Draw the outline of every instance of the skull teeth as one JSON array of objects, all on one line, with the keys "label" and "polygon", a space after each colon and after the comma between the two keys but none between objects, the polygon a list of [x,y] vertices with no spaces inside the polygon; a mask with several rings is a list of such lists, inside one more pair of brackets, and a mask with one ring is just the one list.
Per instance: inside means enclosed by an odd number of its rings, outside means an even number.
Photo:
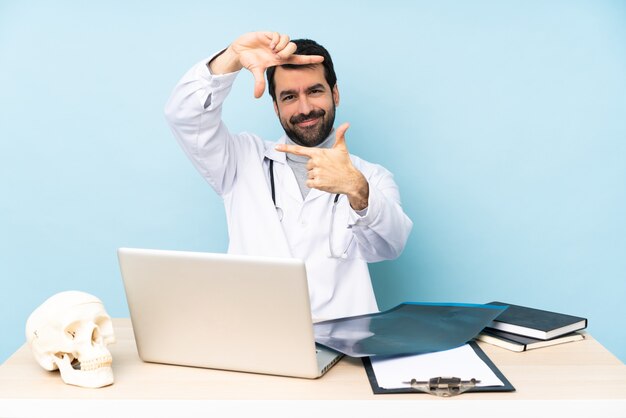
[{"label": "skull teeth", "polygon": [[91,359],[80,361],[80,371],[90,371],[98,369],[104,367],[111,367],[112,363],[112,358],[109,354]]}]

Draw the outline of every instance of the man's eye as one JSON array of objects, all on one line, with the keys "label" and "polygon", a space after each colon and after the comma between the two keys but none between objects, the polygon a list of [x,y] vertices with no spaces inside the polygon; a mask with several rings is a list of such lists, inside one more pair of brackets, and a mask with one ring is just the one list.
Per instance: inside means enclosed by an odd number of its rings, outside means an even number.
[{"label": "man's eye", "polygon": [[295,96],[291,95],[287,95],[282,97],[282,101],[284,102],[293,100]]}]

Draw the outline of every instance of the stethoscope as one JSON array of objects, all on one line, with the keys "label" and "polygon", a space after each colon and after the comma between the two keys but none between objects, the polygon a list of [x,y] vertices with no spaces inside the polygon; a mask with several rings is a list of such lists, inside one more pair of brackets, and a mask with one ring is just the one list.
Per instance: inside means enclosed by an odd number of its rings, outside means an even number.
[{"label": "stethoscope", "polygon": [[[347,252],[354,238],[354,235],[352,235],[348,244],[343,252],[339,255],[335,254],[333,247],[333,230],[335,214],[340,194],[336,194],[333,203],[331,211],[331,216],[329,230],[329,249],[331,258],[343,259],[347,259]],[[277,214],[278,218],[282,223],[284,212],[276,203],[276,198],[275,189],[273,160],[269,158],[269,170],[271,191],[271,195]]]}]

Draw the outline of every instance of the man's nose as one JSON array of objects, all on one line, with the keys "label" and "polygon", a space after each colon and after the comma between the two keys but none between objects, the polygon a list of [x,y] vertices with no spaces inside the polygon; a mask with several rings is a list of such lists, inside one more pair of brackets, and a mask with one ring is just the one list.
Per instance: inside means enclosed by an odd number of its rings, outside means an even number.
[{"label": "man's nose", "polygon": [[306,115],[310,113],[313,108],[306,95],[299,100],[298,105],[298,113]]}]

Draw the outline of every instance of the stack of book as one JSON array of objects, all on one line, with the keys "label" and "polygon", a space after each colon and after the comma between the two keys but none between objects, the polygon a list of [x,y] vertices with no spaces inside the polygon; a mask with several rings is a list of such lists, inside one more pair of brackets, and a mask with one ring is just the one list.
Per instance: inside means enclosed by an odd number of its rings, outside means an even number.
[{"label": "stack of book", "polygon": [[516,305],[499,302],[490,302],[489,305],[508,306],[506,310],[501,314],[475,338],[482,341],[514,351],[518,352],[580,340],[584,340],[584,335],[576,331],[587,328],[587,319],[575,316]]}]

